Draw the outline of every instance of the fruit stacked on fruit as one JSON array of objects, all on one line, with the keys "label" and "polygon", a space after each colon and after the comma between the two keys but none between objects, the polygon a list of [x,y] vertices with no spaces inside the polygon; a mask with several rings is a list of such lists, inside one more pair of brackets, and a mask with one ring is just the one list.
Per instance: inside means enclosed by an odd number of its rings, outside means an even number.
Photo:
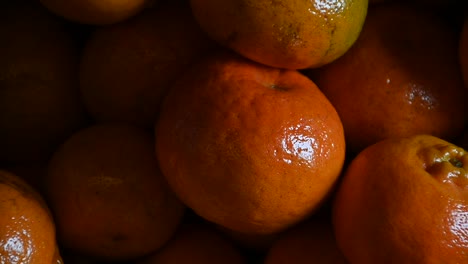
[{"label": "fruit stacked on fruit", "polygon": [[320,0],[312,1],[222,0],[114,0],[98,1],[19,0],[0,3],[0,215],[0,263],[268,263],[468,263],[468,192],[468,51],[468,8],[463,1]]}]

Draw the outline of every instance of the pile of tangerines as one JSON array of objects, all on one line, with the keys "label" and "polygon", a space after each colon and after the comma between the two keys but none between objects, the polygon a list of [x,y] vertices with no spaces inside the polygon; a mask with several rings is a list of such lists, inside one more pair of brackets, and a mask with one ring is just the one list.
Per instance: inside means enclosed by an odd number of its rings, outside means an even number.
[{"label": "pile of tangerines", "polygon": [[259,263],[271,264],[342,263],[362,264],[389,263],[468,263],[468,58],[468,5],[462,0],[413,0],[409,1],[327,0],[301,1],[251,0],[21,0],[0,2],[0,264],[94,264],[98,263],[153,264],[215,263],[226,264]]}]

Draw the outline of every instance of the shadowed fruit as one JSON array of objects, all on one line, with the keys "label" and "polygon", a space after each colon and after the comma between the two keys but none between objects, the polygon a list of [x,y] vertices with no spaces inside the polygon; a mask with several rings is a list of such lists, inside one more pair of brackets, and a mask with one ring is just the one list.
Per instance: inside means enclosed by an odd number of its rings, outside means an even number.
[{"label": "shadowed fruit", "polygon": [[428,10],[405,4],[383,4],[369,9],[367,19],[360,36],[353,47],[343,56],[334,62],[312,72],[311,77],[336,108],[343,123],[348,149],[355,154],[367,146],[385,138],[421,134],[430,134],[451,141],[460,134],[468,118],[468,91],[464,89],[459,67],[457,51],[458,47],[458,36],[453,28]]},{"label": "shadowed fruit", "polygon": [[169,189],[158,168],[154,152],[154,141],[148,132],[139,128],[121,124],[104,124],[90,127],[79,131],[66,141],[55,153],[50,163],[45,183],[46,197],[56,220],[59,240],[65,248],[84,254],[114,261],[130,259],[143,256],[163,246],[174,233],[183,215],[183,206]]},{"label": "shadowed fruit", "polygon": [[232,264],[245,264],[247,263],[240,251],[236,248],[226,239],[209,226],[200,224],[193,225],[184,225],[168,243],[162,249],[146,258],[137,264],[183,264],[187,263],[194,264],[209,264],[213,263]]},{"label": "shadowed fruit", "polygon": [[329,63],[344,54],[352,45],[358,36],[366,16],[368,0],[299,1],[301,0],[283,1],[259,0],[254,1],[248,0],[190,0],[194,15],[201,26],[212,38],[246,57],[263,64],[275,67],[293,69],[316,67]]},{"label": "shadowed fruit", "polygon": [[28,165],[35,162],[43,162],[47,160],[58,145],[70,135],[84,124],[84,110],[80,100],[78,88],[78,65],[79,53],[73,38],[62,21],[58,19],[34,1],[9,1],[9,4],[1,3],[0,10],[0,72],[0,163],[17,166]]},{"label": "shadowed fruit", "polygon": [[161,100],[172,83],[190,64],[214,45],[201,31],[192,16],[188,3],[170,3],[142,12],[132,19],[112,26],[102,27],[95,30],[86,44],[83,54],[80,71],[80,85],[84,103],[93,118],[100,122],[118,121],[152,127],[157,117]]},{"label": "shadowed fruit", "polygon": [[330,219],[316,218],[309,220],[296,226],[282,234],[268,250],[264,264],[306,264],[310,263],[327,264],[346,264],[348,263],[338,248],[334,236],[333,230]]},{"label": "shadowed fruit", "polygon": [[311,80],[294,70],[282,70],[261,65],[230,52],[217,52],[200,62],[182,75],[169,92],[163,103],[159,121],[156,126],[156,147],[158,160],[163,174],[178,197],[201,217],[232,230],[247,234],[268,234],[280,231],[300,221],[316,210],[326,198],[339,175],[343,165],[345,147],[342,125],[334,108]]},{"label": "shadowed fruit", "polygon": [[468,227],[466,223],[468,212],[468,153],[463,149],[441,139],[428,135],[417,135],[412,137],[387,139],[370,146],[357,155],[346,171],[335,200],[333,210],[333,221],[337,244],[350,263],[468,263]]},{"label": "shadowed fruit", "polygon": [[270,248],[271,246],[281,233],[282,232],[276,233],[267,234],[245,233],[229,229],[222,226],[217,225],[216,228],[232,241],[240,248],[249,250],[255,252],[263,252]]},{"label": "shadowed fruit", "polygon": [[45,203],[37,192],[25,182],[17,176],[6,171],[0,170],[0,263],[11,264],[21,263],[36,264],[48,264],[53,262],[56,252],[55,228],[52,217]]}]

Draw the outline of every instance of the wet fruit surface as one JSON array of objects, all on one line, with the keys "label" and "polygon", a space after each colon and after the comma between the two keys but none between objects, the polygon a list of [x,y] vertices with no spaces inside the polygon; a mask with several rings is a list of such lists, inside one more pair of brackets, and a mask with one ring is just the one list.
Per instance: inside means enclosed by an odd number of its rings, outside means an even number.
[{"label": "wet fruit surface", "polygon": [[311,81],[296,71],[271,68],[252,62],[232,53],[222,53],[202,61],[178,81],[165,101],[156,130],[157,155],[161,169],[171,186],[184,203],[209,220],[236,231],[251,233],[270,233],[279,231],[303,219],[316,210],[328,194],[339,175],[344,159],[344,138],[341,122],[332,105]]},{"label": "wet fruit surface", "polygon": [[[468,163],[466,151],[438,138],[427,135],[419,135],[414,137],[384,140],[369,147],[360,153],[351,163],[344,176],[343,182],[336,197],[334,208],[334,226],[338,245],[349,261],[359,263],[374,263],[378,260],[385,259],[392,263],[402,261],[432,263],[447,261],[454,263],[461,263],[467,260],[465,253],[468,247],[465,220],[468,213],[468,205],[466,189]],[[372,253],[362,249],[373,247]],[[352,225],[348,219],[355,219]],[[378,239],[381,243],[375,244]]]},{"label": "wet fruit surface", "polygon": [[468,169],[468,74],[468,2],[464,0],[227,0],[223,1],[207,0],[20,0],[0,2],[0,264],[146,264],[223,263],[227,264],[386,263],[468,263]]},{"label": "wet fruit surface", "polygon": [[251,1],[247,0],[235,1],[230,0],[221,2],[214,0],[205,1],[191,0],[192,9],[195,17],[202,27],[213,39],[252,60],[271,66],[280,68],[297,69],[316,67],[329,63],[344,54],[355,41],[359,34],[366,16],[368,1],[364,0],[352,1],[346,0],[324,1],[320,0],[312,1],[271,1],[263,0]]},{"label": "wet fruit surface", "polygon": [[0,171],[0,263],[29,263],[34,264],[47,263],[51,263],[55,253],[56,242],[55,239],[55,229],[52,217],[45,203],[36,191],[25,182],[17,176],[5,171]]}]

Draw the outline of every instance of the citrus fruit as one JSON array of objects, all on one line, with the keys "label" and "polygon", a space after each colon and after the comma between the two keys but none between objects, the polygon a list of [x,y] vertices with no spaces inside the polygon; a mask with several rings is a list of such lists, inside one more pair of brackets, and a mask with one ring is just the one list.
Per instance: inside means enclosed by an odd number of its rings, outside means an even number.
[{"label": "citrus fruit", "polygon": [[132,19],[115,25],[96,29],[89,38],[84,49],[80,69],[80,85],[84,103],[93,118],[98,122],[106,122],[119,121],[149,127],[153,126],[158,114],[160,102],[166,91],[182,71],[211,47],[211,42],[201,31],[192,16],[188,3],[170,3],[142,12]]},{"label": "citrus fruit", "polygon": [[260,63],[279,68],[298,69],[316,67],[329,63],[342,55],[350,48],[357,38],[365,19],[369,0],[302,1],[298,0],[289,1],[251,0],[228,0],[224,1],[212,0],[190,0],[194,15],[204,31],[216,41],[246,57]]},{"label": "citrus fruit", "polygon": [[468,154],[465,150],[439,138],[429,135],[416,135],[408,137],[385,139],[366,148],[354,158],[345,173],[334,202],[333,213],[333,222],[337,244],[350,263],[466,263],[468,259],[468,227],[466,223],[468,212],[467,186],[468,182]]},{"label": "citrus fruit", "polygon": [[330,64],[307,73],[312,78],[338,111],[345,130],[347,147],[353,153],[357,153],[367,146],[385,138],[423,134],[430,134],[451,141],[460,134],[468,118],[468,92],[464,88],[459,68],[457,51],[458,47],[457,32],[439,17],[431,12],[406,3],[376,5],[370,9],[364,26],[360,36],[353,47],[341,58]]},{"label": "citrus fruit", "polygon": [[64,247],[79,253],[107,260],[127,260],[143,256],[163,246],[171,237],[181,221],[184,207],[169,189],[158,168],[154,151],[154,143],[150,133],[143,129],[124,124],[112,124],[94,125],[79,131],[66,141],[54,154],[50,162],[47,176],[45,180],[45,194],[56,220],[58,237]]},{"label": "citrus fruit", "polygon": [[268,234],[278,232],[300,221],[316,210],[326,198],[337,179],[343,166],[345,146],[342,124],[334,108],[313,82],[297,71],[272,68],[249,60],[235,53],[224,50],[215,52],[192,67],[178,79],[165,98],[156,128],[156,151],[160,167],[169,184],[180,200],[202,217],[223,227],[246,234]]},{"label": "citrus fruit", "polygon": [[41,196],[31,187],[19,177],[6,171],[0,169],[0,263],[11,264],[21,263],[36,264],[52,263],[56,252],[55,228],[52,216]]}]

